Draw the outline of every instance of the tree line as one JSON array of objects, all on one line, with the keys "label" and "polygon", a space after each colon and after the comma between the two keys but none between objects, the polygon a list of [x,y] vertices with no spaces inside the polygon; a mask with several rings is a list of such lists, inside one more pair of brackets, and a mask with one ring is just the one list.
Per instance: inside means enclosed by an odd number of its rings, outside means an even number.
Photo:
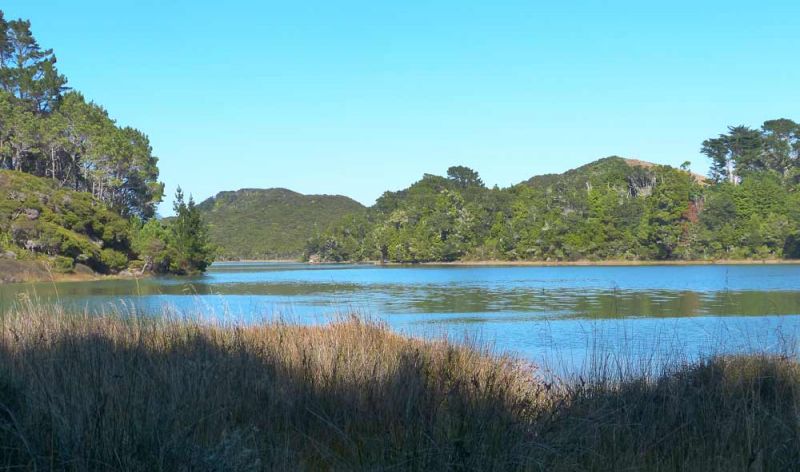
[{"label": "tree line", "polygon": [[702,152],[713,160],[709,179],[690,173],[688,161],[681,169],[612,157],[603,159],[563,174],[539,176],[509,188],[487,188],[476,171],[462,166],[450,167],[445,177],[428,174],[405,190],[384,193],[370,209],[350,215],[308,240],[305,255],[308,259],[326,261],[370,260],[400,262],[475,260],[687,260],[691,259],[800,258],[800,125],[788,119],[769,120],[758,130],[739,125],[702,143]]}]

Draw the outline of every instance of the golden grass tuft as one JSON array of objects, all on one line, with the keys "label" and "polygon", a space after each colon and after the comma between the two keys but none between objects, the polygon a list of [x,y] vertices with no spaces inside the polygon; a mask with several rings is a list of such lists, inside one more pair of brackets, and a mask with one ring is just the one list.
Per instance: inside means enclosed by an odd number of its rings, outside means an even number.
[{"label": "golden grass tuft", "polygon": [[790,470],[800,462],[800,369],[794,360],[764,356],[717,358],[668,370],[654,378],[592,379],[545,384],[530,366],[514,358],[442,340],[426,341],[399,336],[380,324],[349,317],[326,326],[306,327],[277,322],[251,326],[113,314],[97,316],[67,314],[58,309],[31,304],[4,316],[0,325],[0,467],[34,470],[664,470]]}]

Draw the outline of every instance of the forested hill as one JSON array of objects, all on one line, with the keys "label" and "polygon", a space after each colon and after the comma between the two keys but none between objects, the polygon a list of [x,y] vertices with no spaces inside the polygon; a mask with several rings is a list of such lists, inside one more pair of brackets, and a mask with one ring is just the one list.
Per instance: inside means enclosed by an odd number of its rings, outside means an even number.
[{"label": "forested hill", "polygon": [[364,206],[348,197],[333,195],[305,195],[282,188],[267,189],[245,189],[222,192],[200,203],[197,207],[209,225],[211,241],[219,247],[221,259],[276,259],[299,258],[303,253],[306,241],[316,233],[347,215],[364,211]]},{"label": "forested hill", "polygon": [[317,234],[306,246],[306,258],[327,261],[364,260],[407,262],[474,260],[521,260],[544,261],[601,260],[777,259],[800,258],[800,126],[789,119],[767,120],[760,129],[738,126],[703,142],[700,149],[713,161],[708,179],[688,171],[690,163],[686,162],[681,169],[617,157],[605,158],[561,174],[538,176],[508,188],[487,188],[476,171],[462,166],[450,167],[445,177],[428,174],[405,190],[386,193],[365,213],[348,217]]},{"label": "forested hill", "polygon": [[7,21],[0,10],[0,193],[0,251],[4,280],[18,280],[19,276],[9,273],[15,266],[26,272],[32,267],[44,267],[48,271],[71,272],[77,267],[104,273],[115,273],[120,271],[190,273],[204,270],[215,253],[204,238],[203,226],[191,201],[184,203],[180,193],[176,197],[176,225],[167,224],[154,219],[156,205],[162,200],[164,186],[159,180],[158,160],[145,133],[131,127],[118,125],[103,108],[67,86],[67,78],[58,72],[55,52],[39,45],[32,32],[30,22],[20,19]]}]

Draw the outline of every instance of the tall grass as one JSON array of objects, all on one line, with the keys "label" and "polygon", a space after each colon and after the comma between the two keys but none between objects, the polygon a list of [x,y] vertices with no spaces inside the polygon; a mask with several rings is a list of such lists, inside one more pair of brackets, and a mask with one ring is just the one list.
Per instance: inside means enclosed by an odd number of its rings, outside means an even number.
[{"label": "tall grass", "polygon": [[566,381],[543,380],[535,368],[515,358],[445,341],[426,341],[398,336],[380,324],[349,317],[326,326],[306,327],[276,322],[252,326],[136,316],[67,314],[59,309],[29,304],[4,316],[0,325],[0,467],[36,470],[619,470],[794,470],[800,463],[800,367],[793,359],[769,356],[720,357],[659,370],[658,376],[608,376],[599,371]]}]

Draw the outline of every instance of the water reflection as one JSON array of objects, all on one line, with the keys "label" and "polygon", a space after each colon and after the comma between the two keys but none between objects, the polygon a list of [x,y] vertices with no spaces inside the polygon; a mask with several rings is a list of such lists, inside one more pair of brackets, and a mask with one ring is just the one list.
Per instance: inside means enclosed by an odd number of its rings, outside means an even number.
[{"label": "water reflection", "polygon": [[0,311],[10,308],[24,295],[45,302],[59,302],[74,309],[95,311],[121,305],[145,313],[158,313],[166,306],[185,313],[223,314],[246,322],[281,315],[299,322],[324,322],[329,315],[351,310],[381,317],[395,329],[417,335],[478,336],[504,350],[512,350],[538,359],[557,351],[578,357],[597,347],[598,332],[608,337],[602,348],[621,353],[632,340],[639,340],[649,347],[640,349],[642,357],[666,344],[685,346],[694,355],[711,346],[735,345],[747,339],[751,345],[773,346],[800,328],[800,265],[620,267],[387,267],[340,265],[264,264],[216,264],[206,276],[188,279],[171,277],[133,280],[5,285],[0,287]]},{"label": "water reflection", "polygon": [[700,292],[657,289],[643,290],[623,290],[560,288],[523,289],[480,286],[379,284],[296,282],[270,282],[212,283],[202,280],[157,279],[144,281],[113,281],[78,283],[10,285],[0,286],[0,308],[8,308],[22,294],[47,302],[59,301],[74,307],[97,309],[115,301],[125,301],[140,308],[157,309],[159,300],[166,300],[178,307],[193,307],[199,300],[211,306],[225,309],[256,305],[273,306],[290,306],[294,309],[329,307],[362,307],[381,314],[438,313],[486,314],[491,313],[523,312],[541,319],[582,318],[588,319],[638,317],[747,316],[800,314],[800,291],[776,291],[753,290]]}]

